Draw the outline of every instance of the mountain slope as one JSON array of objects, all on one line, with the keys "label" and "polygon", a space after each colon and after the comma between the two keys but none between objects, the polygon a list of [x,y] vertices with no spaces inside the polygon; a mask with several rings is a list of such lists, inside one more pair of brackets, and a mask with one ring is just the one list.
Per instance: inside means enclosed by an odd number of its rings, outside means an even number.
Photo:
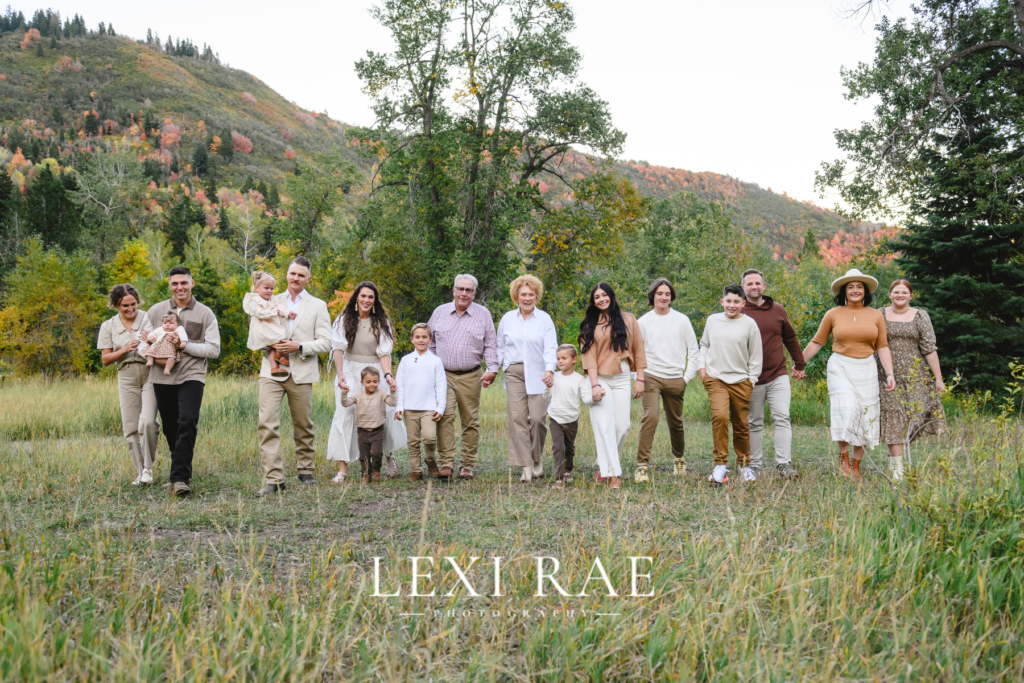
[{"label": "mountain slope", "polygon": [[[55,145],[73,156],[76,149],[127,140],[156,163],[167,182],[189,173],[195,147],[221,137],[222,154],[211,157],[219,184],[241,184],[247,177],[270,182],[295,169],[293,160],[338,147],[349,160],[365,168],[368,164],[344,144],[347,125],[289,102],[250,73],[220,65],[210,50],[203,56],[170,56],[163,45],[92,32],[70,37],[40,35],[35,39],[23,27],[0,36],[0,112],[6,146],[33,161],[55,155]],[[692,191],[706,200],[724,203],[736,223],[786,260],[794,259],[809,228],[822,242],[841,232],[870,233],[875,226],[850,224],[835,213],[729,176],[708,172],[700,173],[624,160],[613,167],[645,193],[660,199],[680,191]],[[596,167],[584,154],[571,154],[565,162],[574,177],[586,175]],[[568,189],[554,180],[540,185],[554,203],[569,201]]]}]

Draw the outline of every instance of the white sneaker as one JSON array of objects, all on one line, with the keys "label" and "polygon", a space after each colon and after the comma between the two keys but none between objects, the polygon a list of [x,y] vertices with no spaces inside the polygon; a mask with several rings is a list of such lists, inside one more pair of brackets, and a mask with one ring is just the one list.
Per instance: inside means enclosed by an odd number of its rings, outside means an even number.
[{"label": "white sneaker", "polygon": [[543,465],[542,465],[533,466],[532,471],[532,478],[536,479],[537,478],[542,478],[544,470],[543,469]]},{"label": "white sneaker", "polygon": [[727,469],[725,465],[716,465],[712,473],[709,477],[709,481],[719,484],[728,483]]},{"label": "white sneaker", "polygon": [[135,486],[139,486],[141,483],[141,475],[131,482],[131,485]]},{"label": "white sneaker", "polygon": [[140,483],[147,485],[153,484],[153,474],[151,468],[144,468],[142,474],[139,479]]},{"label": "white sneaker", "polygon": [[752,482],[757,480],[757,476],[754,472],[751,467],[740,468],[741,475],[744,482]]}]

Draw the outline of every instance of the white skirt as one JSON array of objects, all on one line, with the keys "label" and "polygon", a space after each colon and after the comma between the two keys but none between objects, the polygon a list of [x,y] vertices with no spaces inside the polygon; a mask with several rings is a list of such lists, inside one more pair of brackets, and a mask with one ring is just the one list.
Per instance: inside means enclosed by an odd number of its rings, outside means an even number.
[{"label": "white skirt", "polygon": [[[341,391],[334,378],[336,408],[332,421],[328,440],[327,459],[336,461],[355,462],[359,460],[359,452],[355,419],[356,406],[344,407],[341,403]],[[383,454],[387,456],[400,449],[407,447],[407,433],[403,422],[394,420],[395,408],[387,406],[384,435]],[[374,366],[380,371],[380,363],[366,363],[345,359],[343,367],[343,374],[351,392],[357,390],[360,382],[360,373],[364,367]],[[382,379],[379,391],[388,391],[388,386]]]},{"label": "white skirt", "polygon": [[880,429],[879,417],[880,413],[879,389],[875,356],[859,359],[851,358],[834,352],[827,362],[827,382],[830,399],[831,437],[833,441],[843,441],[855,446],[865,446],[871,450],[878,444]]}]

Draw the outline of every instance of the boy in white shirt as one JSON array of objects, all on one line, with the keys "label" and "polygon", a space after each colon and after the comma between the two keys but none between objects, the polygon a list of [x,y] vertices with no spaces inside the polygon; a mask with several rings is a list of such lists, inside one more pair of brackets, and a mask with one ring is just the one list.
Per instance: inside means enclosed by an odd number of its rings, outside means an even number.
[{"label": "boy in white shirt", "polygon": [[418,323],[411,329],[411,337],[415,350],[401,359],[397,370],[396,405],[395,420],[405,420],[411,469],[408,481],[422,480],[421,457],[421,443],[426,451],[426,462],[429,474],[436,477],[439,473],[435,458],[437,435],[437,423],[442,419],[447,399],[447,381],[442,362],[439,357],[428,350],[432,339],[432,331],[427,323]]},{"label": "boy in white shirt", "polygon": [[572,478],[578,422],[581,401],[588,406],[592,403],[592,388],[589,380],[574,370],[577,359],[577,348],[570,344],[563,344],[556,349],[556,363],[560,372],[555,374],[553,385],[544,389],[544,398],[549,402],[548,411],[555,467],[556,480],[553,486],[557,489],[563,489]]}]

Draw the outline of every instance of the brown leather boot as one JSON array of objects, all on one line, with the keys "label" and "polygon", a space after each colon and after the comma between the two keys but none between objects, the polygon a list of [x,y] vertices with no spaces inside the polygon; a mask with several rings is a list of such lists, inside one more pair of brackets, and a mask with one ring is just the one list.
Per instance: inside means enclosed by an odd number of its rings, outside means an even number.
[{"label": "brown leather boot", "polygon": [[440,473],[439,469],[435,460],[427,458],[425,462],[429,476],[434,477],[438,477]]},{"label": "brown leather boot", "polygon": [[849,456],[849,453],[840,453],[840,472],[842,476],[848,477],[852,476],[852,469]]},{"label": "brown leather boot", "polygon": [[374,471],[371,476],[373,483],[377,483],[381,481],[381,472],[377,471]]},{"label": "brown leather boot", "polygon": [[418,481],[422,479],[422,472],[411,472],[408,476],[406,480],[411,482],[414,481]]},{"label": "brown leather boot", "polygon": [[857,459],[853,459],[851,462],[851,476],[853,480],[859,483],[862,482],[862,477],[860,469],[861,460]]},{"label": "brown leather boot", "polygon": [[365,485],[369,484],[371,480],[371,477],[369,472],[364,471],[361,477],[361,483]]}]

